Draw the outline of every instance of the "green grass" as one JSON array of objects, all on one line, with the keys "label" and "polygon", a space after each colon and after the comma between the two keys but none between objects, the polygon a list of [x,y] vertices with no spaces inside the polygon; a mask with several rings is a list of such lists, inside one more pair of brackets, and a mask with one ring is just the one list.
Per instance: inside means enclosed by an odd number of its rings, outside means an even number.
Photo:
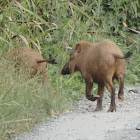
[{"label": "green grass", "polygon": [[[57,115],[71,108],[73,101],[85,93],[85,84],[78,73],[68,76],[61,76],[60,72],[69,55],[70,48],[76,43],[81,40],[85,40],[93,42],[96,42],[103,39],[110,39],[120,46],[121,50],[125,53],[129,50],[133,50],[133,54],[126,62],[126,70],[125,85],[132,85],[140,83],[140,43],[139,34],[134,34],[127,31],[126,27],[122,26],[125,22],[127,26],[139,31],[140,31],[140,10],[138,1],[122,0],[115,1],[103,0],[83,0],[75,1],[53,0],[55,1],[47,0],[29,0],[16,2],[11,0],[0,1],[0,4],[0,54],[1,58],[0,65],[0,140],[10,139],[12,137],[26,131],[30,130],[35,124],[52,115]],[[18,73],[16,72],[13,64],[1,56],[10,48],[17,47],[19,46],[27,47],[32,47],[40,52],[46,59],[50,54],[57,59],[58,65],[48,65],[48,76],[44,87],[38,83],[38,77],[31,79],[28,73],[21,69]],[[93,91],[95,94],[96,90],[96,86]]]},{"label": "green grass", "polygon": [[[78,78],[74,78],[75,76],[63,78],[60,74],[60,71],[57,66],[53,66],[49,66],[50,72],[49,70],[48,77],[47,82],[46,82],[44,87],[38,83],[38,77],[31,79],[30,78],[29,74],[22,70],[20,72],[16,73],[15,74],[15,69],[13,65],[9,64],[3,60],[0,64],[1,67],[0,72],[1,81],[0,92],[0,111],[1,109],[0,116],[0,135],[3,139],[6,138],[11,137],[22,132],[23,131],[28,130],[34,124],[38,122],[44,118],[51,115],[57,115],[68,109],[70,109],[72,104],[73,100],[77,98],[82,94],[83,90],[83,85],[82,87],[81,82]],[[76,82],[76,83],[73,87],[72,84]],[[81,87],[81,90],[79,90],[79,87]],[[52,68],[53,67],[53,71],[51,71]],[[77,91],[78,88],[78,93]]]}]

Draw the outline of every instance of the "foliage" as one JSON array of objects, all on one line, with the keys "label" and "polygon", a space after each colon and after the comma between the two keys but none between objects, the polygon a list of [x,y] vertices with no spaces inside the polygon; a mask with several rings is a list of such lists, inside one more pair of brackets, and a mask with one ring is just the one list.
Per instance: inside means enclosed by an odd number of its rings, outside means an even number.
[{"label": "foliage", "polygon": [[[140,31],[140,2],[136,0],[81,0],[72,1],[74,0],[24,0],[26,1],[18,0],[0,0],[0,45],[1,43],[0,52],[1,57],[0,66],[0,111],[1,109],[0,118],[0,139],[7,139],[29,129],[32,125],[49,115],[55,115],[60,113],[69,108],[73,100],[79,97],[84,91],[84,83],[78,74],[62,77],[60,74],[61,69],[68,57],[69,51],[72,45],[73,45],[80,40],[85,40],[95,42],[107,38],[111,39],[119,45],[125,54],[128,50],[134,51],[131,58],[127,60],[126,69],[126,75],[125,82],[128,84],[135,84],[140,82],[140,61],[139,57],[140,49],[140,39],[139,34],[134,34],[127,29],[130,28]],[[48,79],[44,88],[38,84],[38,77],[30,79],[27,73],[21,70],[19,74],[15,73],[15,68],[1,55],[4,53],[10,48],[20,46],[31,47],[39,51],[46,58],[51,54],[58,60],[58,64],[54,66],[48,65]]]}]

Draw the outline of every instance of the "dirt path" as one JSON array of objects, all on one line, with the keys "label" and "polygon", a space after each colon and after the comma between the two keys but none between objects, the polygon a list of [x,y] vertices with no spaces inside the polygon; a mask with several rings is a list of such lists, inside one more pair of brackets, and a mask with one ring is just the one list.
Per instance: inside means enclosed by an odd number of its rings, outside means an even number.
[{"label": "dirt path", "polygon": [[76,102],[75,108],[71,111],[66,113],[61,116],[53,118],[49,123],[44,123],[39,126],[37,126],[33,132],[24,135],[20,137],[16,138],[16,140],[140,140],[140,130],[135,130],[139,122],[140,124],[140,85],[132,88],[130,87],[125,89],[125,100],[122,102],[117,99],[116,100],[117,108],[117,112],[109,113],[107,111],[109,107],[110,98],[108,93],[105,93],[103,102],[104,110],[99,112],[94,112],[94,110],[96,106],[96,102],[92,102],[85,99],[85,97]]}]

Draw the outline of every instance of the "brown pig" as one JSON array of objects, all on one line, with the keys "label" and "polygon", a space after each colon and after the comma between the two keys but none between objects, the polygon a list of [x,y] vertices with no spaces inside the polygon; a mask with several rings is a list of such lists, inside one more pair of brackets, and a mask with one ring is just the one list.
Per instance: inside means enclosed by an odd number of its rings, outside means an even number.
[{"label": "brown pig", "polygon": [[[81,74],[86,83],[86,97],[88,100],[95,101],[97,98],[97,105],[96,110],[99,110],[98,111],[103,109],[102,104],[103,95],[105,86],[107,89],[111,94],[111,100],[110,107],[108,111],[112,111],[110,112],[116,111],[115,96],[115,89],[113,85],[113,80],[116,79],[119,83],[119,87],[118,98],[122,100],[123,100],[124,93],[123,92],[124,82],[125,64],[125,60],[123,60],[131,55],[129,51],[125,56],[120,49],[114,42],[108,40],[104,40],[97,43],[93,43],[82,41],[73,46],[71,51],[69,60],[66,63],[61,72],[62,75],[70,74],[74,72],[79,71]],[[92,88],[94,82],[98,84],[98,95],[100,96],[93,96],[91,93]]]},{"label": "brown pig", "polygon": [[21,65],[25,67],[25,68],[32,69],[30,70],[31,72],[31,77],[33,77],[38,73],[40,73],[40,75],[42,79],[42,83],[43,85],[46,79],[46,75],[47,71],[46,62],[53,64],[56,64],[55,60],[51,58],[51,55],[49,59],[44,59],[41,54],[37,51],[31,48],[20,47],[16,47],[18,48],[15,48],[9,51],[7,55],[9,58],[9,55],[11,59],[14,60],[16,68],[17,67],[19,66],[17,65]]}]

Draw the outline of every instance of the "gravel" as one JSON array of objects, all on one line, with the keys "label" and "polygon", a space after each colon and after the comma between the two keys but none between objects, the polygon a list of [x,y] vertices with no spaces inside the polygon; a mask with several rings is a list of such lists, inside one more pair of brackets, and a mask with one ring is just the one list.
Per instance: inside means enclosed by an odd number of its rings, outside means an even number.
[{"label": "gravel", "polygon": [[55,116],[53,117],[48,121],[44,122],[41,124],[36,125],[32,132],[26,133],[13,139],[14,140],[140,140],[140,89],[140,85],[138,85],[134,87],[129,87],[125,88],[125,98],[123,102],[122,102],[117,99],[117,95],[116,94],[116,99],[117,111],[115,112],[107,112],[110,102],[110,94],[106,92],[105,93],[103,102],[103,106],[104,110],[102,111],[96,112],[94,111],[96,106],[96,101],[94,102],[89,101],[84,97],[80,99],[74,103],[74,108],[71,110],[59,116]]}]

